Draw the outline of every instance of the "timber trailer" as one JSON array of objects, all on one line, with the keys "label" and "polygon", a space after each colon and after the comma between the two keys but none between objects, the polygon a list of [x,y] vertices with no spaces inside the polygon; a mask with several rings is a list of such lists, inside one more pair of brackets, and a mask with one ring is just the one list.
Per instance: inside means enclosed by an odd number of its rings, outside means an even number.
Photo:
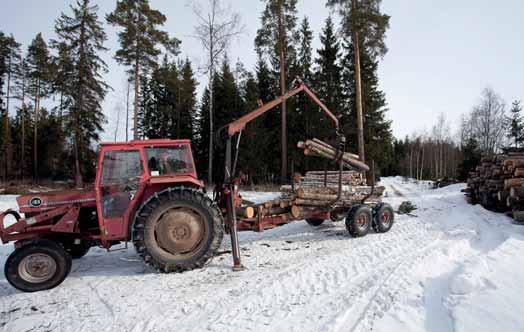
[{"label": "timber trailer", "polygon": [[[390,205],[378,202],[366,203],[367,195],[359,202],[342,201],[341,172],[348,162],[344,157],[345,139],[341,134],[337,119],[303,82],[297,79],[290,91],[227,125],[220,131],[225,143],[225,178],[223,183],[215,188],[214,200],[206,194],[204,184],[197,176],[189,140],[174,140],[162,139],[100,144],[95,183],[91,188],[28,194],[17,197],[18,211],[10,210],[0,213],[0,238],[3,243],[14,242],[15,249],[7,259],[4,270],[8,282],[17,289],[28,292],[50,289],[60,284],[71,270],[72,260],[83,257],[91,247],[98,246],[110,250],[113,246],[131,241],[139,255],[146,264],[161,272],[180,272],[202,267],[219,249],[225,231],[231,238],[234,271],[242,269],[237,231],[251,231],[260,232],[298,220],[306,219],[313,226],[329,219],[345,219],[347,228],[352,236],[364,236],[372,226],[378,232],[386,232],[392,227],[394,216]],[[243,202],[238,190],[240,178],[235,176],[238,145],[242,131],[248,123],[301,91],[305,92],[328,116],[334,123],[338,139],[335,160],[340,175],[338,188],[329,203],[297,209],[290,198],[278,211],[264,209],[261,205]],[[370,168],[357,160],[352,160],[350,166],[366,172]],[[237,136],[235,159],[232,158],[232,140]]]}]

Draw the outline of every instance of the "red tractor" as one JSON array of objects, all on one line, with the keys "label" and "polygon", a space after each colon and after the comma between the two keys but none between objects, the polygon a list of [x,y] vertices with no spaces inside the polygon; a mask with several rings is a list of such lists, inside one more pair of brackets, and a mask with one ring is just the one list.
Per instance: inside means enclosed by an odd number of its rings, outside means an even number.
[{"label": "red tractor", "polygon": [[[346,227],[353,236],[364,236],[372,225],[379,232],[388,232],[393,222],[393,211],[389,205],[383,203],[371,205],[365,202],[368,196],[356,203],[345,204],[341,199],[342,158],[338,157],[336,163],[339,174],[338,192],[329,204],[296,210],[288,199],[282,207],[265,211],[261,205],[246,206],[238,192],[239,177],[235,177],[236,157],[232,158],[232,139],[237,136],[236,155],[241,134],[246,124],[302,90],[333,120],[339,140],[337,156],[344,155],[344,138],[339,131],[338,120],[327,108],[301,81],[297,80],[295,86],[284,95],[231,123],[219,130],[225,143],[225,182],[216,188],[214,200],[205,194],[203,182],[197,178],[189,140],[151,140],[122,143],[102,143],[100,150],[94,188],[23,195],[16,199],[21,211],[8,210],[0,214],[0,237],[3,243],[15,241],[15,250],[8,258],[5,265],[5,277],[15,288],[30,292],[53,288],[63,281],[71,269],[71,260],[84,256],[93,245],[109,249],[118,243],[132,241],[137,252],[147,264],[161,272],[177,272],[202,267],[215,253],[221,244],[224,232],[228,232],[231,237],[234,270],[242,270],[237,231],[262,231],[303,219],[317,223],[335,216],[346,216]],[[365,164],[355,160],[352,166],[363,171],[370,170]]]},{"label": "red tractor", "polygon": [[18,197],[17,202],[24,219],[15,211],[9,210],[0,214],[0,237],[3,243],[15,241],[15,250],[5,262],[5,276],[14,287],[24,291],[38,291],[54,287],[63,281],[71,269],[71,259],[80,258],[93,246],[110,247],[123,241],[133,241],[136,249],[145,262],[158,270],[166,272],[187,270],[202,266],[214,253],[220,245],[223,235],[223,220],[219,207],[202,191],[203,183],[197,177],[189,140],[150,140],[125,143],[106,143],[101,145],[94,188],[23,195]]}]

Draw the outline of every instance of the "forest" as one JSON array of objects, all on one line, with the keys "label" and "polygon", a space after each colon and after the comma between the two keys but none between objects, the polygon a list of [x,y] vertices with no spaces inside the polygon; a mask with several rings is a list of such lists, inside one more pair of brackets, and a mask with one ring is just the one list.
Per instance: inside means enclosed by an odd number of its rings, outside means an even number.
[{"label": "forest", "polygon": [[[321,31],[312,31],[308,17],[298,17],[297,0],[265,0],[253,45],[258,58],[255,68],[246,68],[242,62],[230,59],[228,51],[231,41],[243,32],[242,16],[229,8],[226,1],[210,0],[195,6],[195,37],[201,42],[203,54],[207,54],[206,80],[198,82],[198,69],[190,59],[179,56],[184,46],[176,35],[169,35],[165,30],[166,15],[151,7],[147,0],[118,0],[113,11],[105,16],[91,0],[77,0],[54,20],[55,39],[48,39],[38,31],[29,45],[23,45],[8,31],[0,31],[0,152],[0,176],[3,183],[14,182],[69,181],[79,186],[93,181],[100,134],[107,128],[108,122],[102,104],[111,88],[103,78],[110,69],[100,56],[104,52],[112,52],[118,63],[126,68],[128,76],[126,114],[125,120],[126,139],[191,138],[199,177],[210,183],[223,179],[223,151],[216,133],[222,126],[285,93],[296,76],[300,77],[340,119],[348,150],[355,153],[359,150],[357,109],[360,103],[363,116],[363,146],[367,162],[374,161],[377,176],[400,175],[421,179],[457,178],[463,180],[483,155],[509,148],[519,148],[524,141],[524,126],[520,101],[516,100],[507,104],[492,87],[479,92],[479,102],[463,112],[461,123],[453,129],[443,113],[437,122],[406,137],[394,138],[391,127],[392,121],[403,121],[390,118],[386,93],[381,90],[378,70],[381,60],[387,55],[386,36],[391,17],[381,11],[381,0],[351,1],[327,0],[325,5],[333,10],[333,15],[327,18]],[[293,173],[328,168],[323,160],[304,157],[296,146],[298,141],[314,137],[330,141],[334,139],[334,132],[328,119],[304,96],[293,98],[246,127],[239,146],[239,167],[252,184],[285,183]],[[105,45],[107,24],[118,29],[119,50],[108,50]],[[315,50],[312,45],[313,35],[320,36],[321,46]],[[357,67],[361,83],[355,80]],[[203,93],[197,93],[199,85],[203,87]]]}]

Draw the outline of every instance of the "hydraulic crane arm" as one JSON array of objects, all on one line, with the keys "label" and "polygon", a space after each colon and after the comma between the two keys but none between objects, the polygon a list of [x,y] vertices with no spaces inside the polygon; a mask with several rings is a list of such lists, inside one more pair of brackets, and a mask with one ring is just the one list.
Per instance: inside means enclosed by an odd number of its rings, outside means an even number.
[{"label": "hydraulic crane arm", "polygon": [[283,95],[265,104],[253,111],[226,125],[229,137],[231,137],[245,128],[246,124],[282,103],[286,100],[303,91],[306,95],[320,107],[333,122],[337,130],[339,129],[339,122],[337,118],[317,96],[307,87],[303,81],[296,77],[294,87]]}]

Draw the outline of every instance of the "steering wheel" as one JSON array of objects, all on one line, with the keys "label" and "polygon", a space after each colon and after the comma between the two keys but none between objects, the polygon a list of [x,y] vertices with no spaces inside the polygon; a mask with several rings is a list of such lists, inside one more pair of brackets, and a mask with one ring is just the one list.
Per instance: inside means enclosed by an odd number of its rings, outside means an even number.
[{"label": "steering wheel", "polygon": [[126,182],[124,187],[124,191],[128,192],[137,191],[140,182],[141,176],[133,176],[135,177],[130,177],[127,182]]}]

